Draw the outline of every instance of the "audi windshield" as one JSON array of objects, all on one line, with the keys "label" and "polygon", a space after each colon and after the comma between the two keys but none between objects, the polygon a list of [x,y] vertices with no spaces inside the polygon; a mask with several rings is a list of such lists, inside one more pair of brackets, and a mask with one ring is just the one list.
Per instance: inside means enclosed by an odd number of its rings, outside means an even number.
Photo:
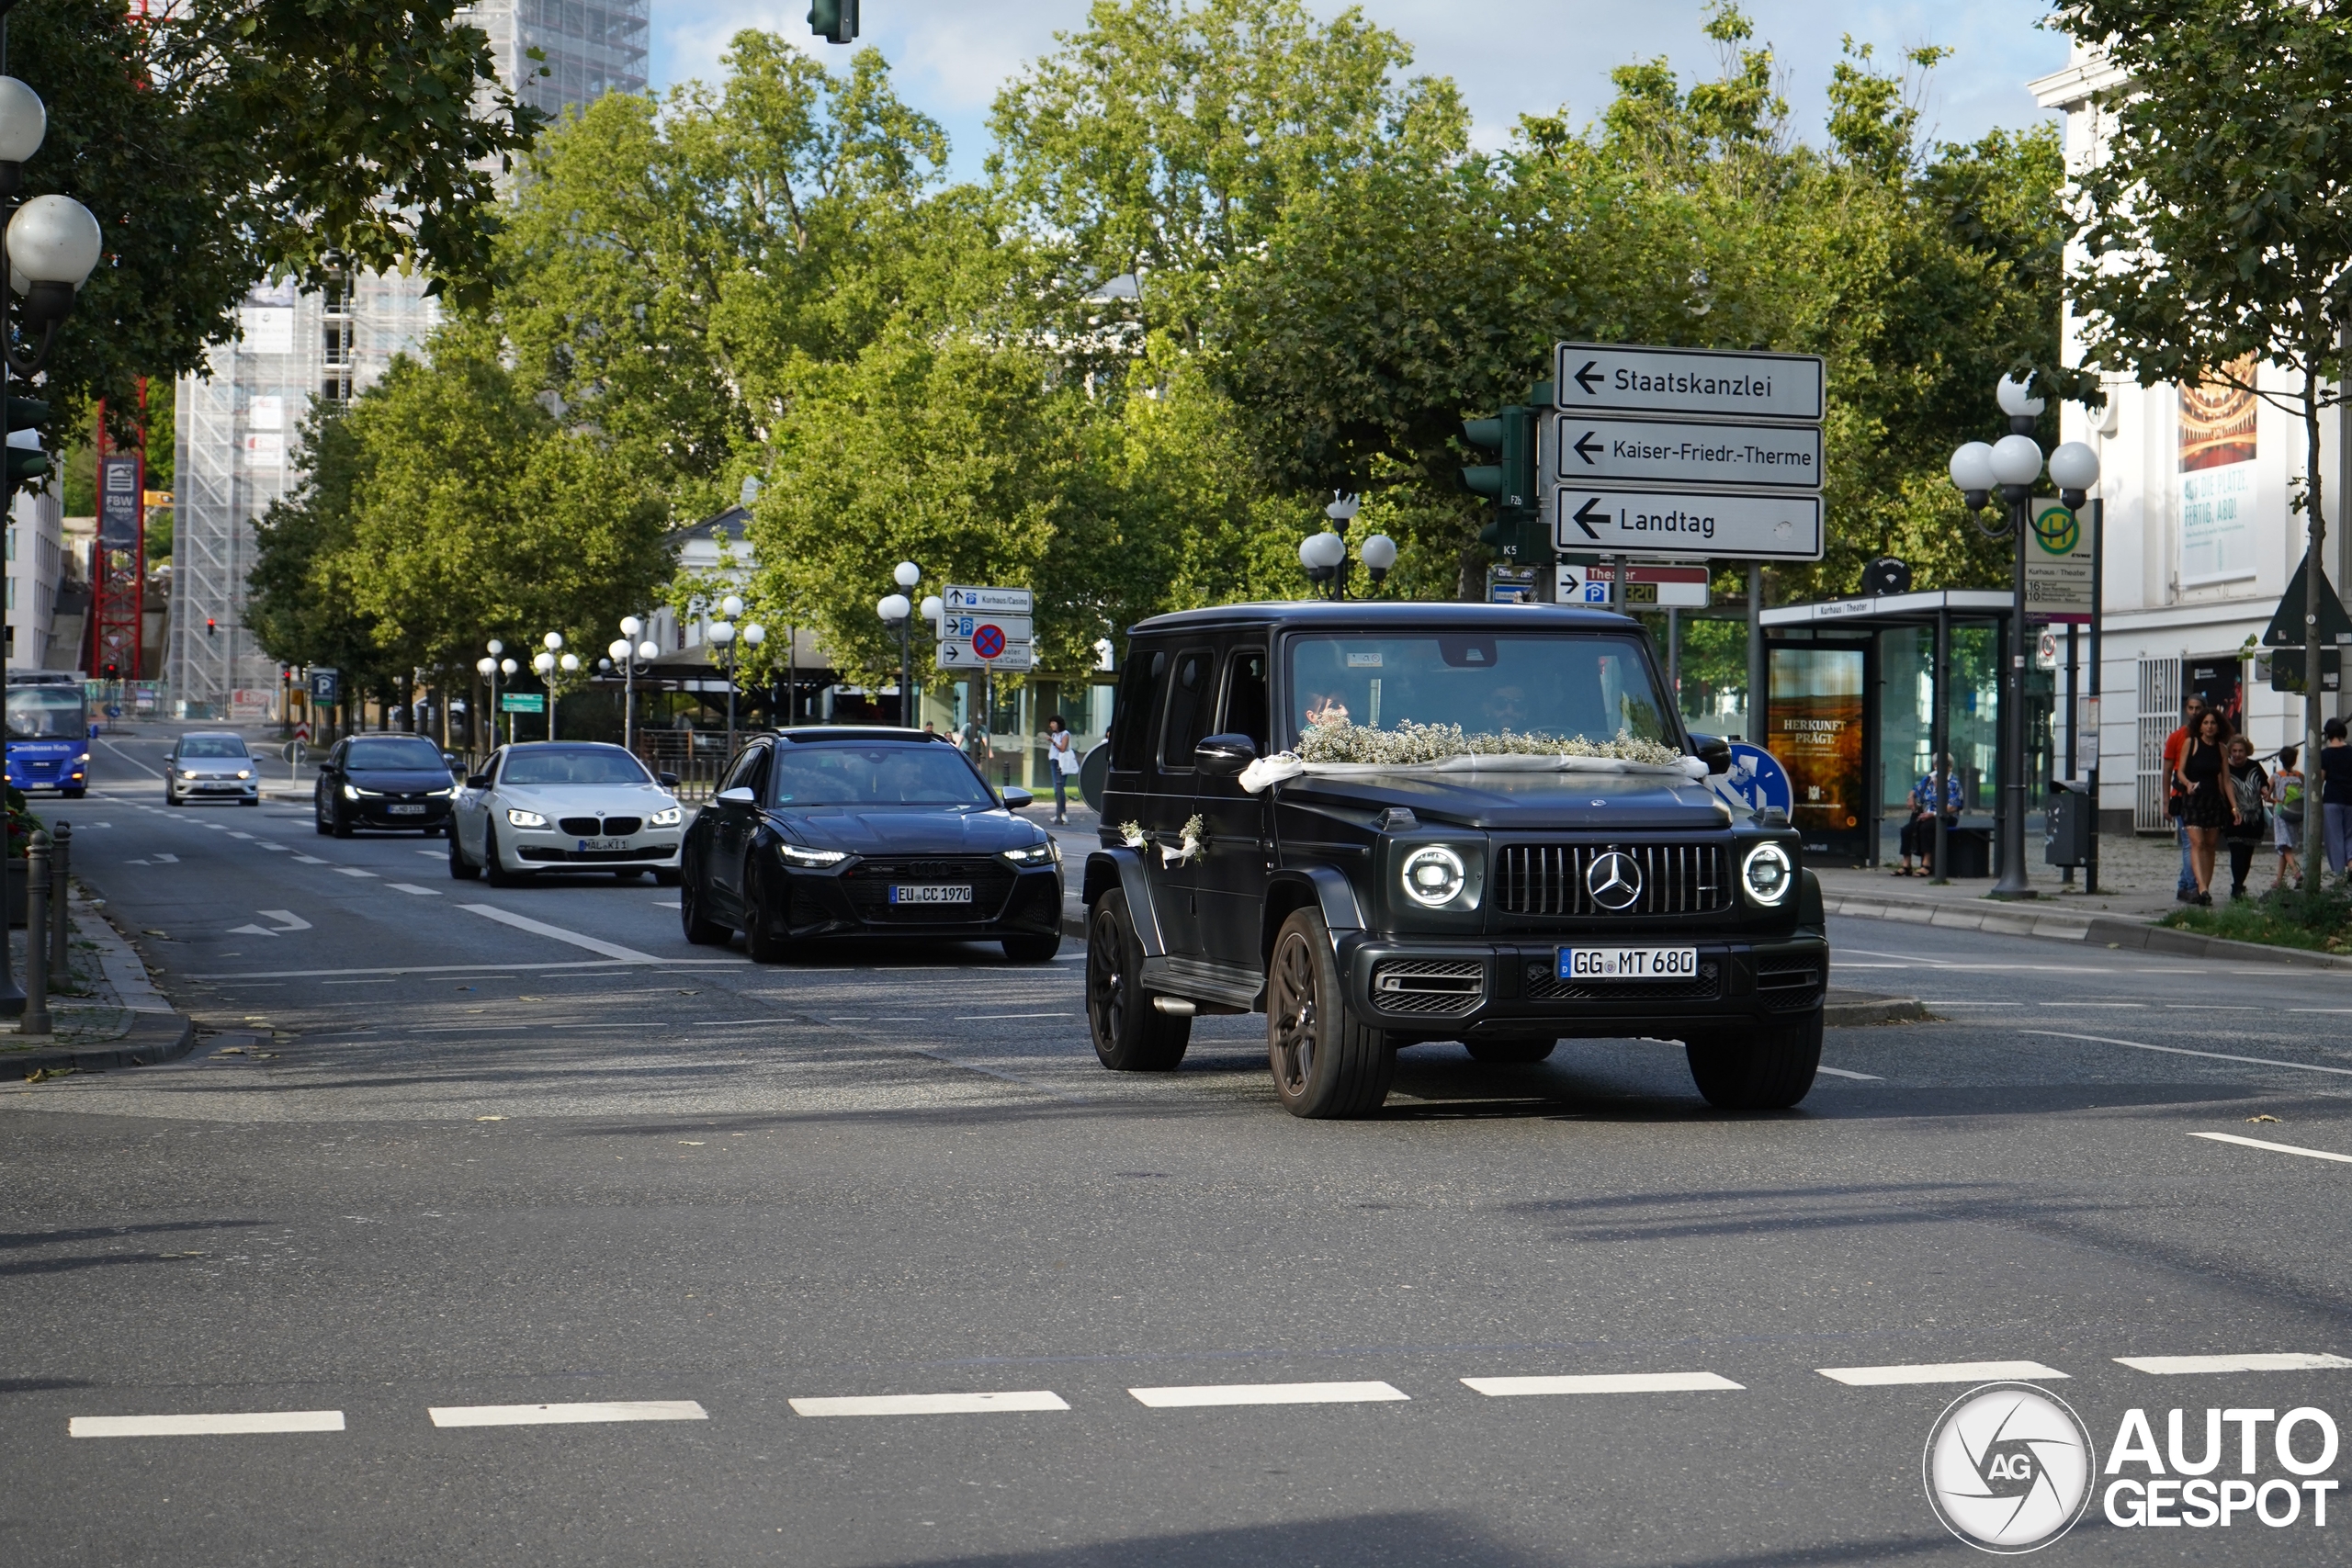
[{"label": "audi windshield", "polygon": [[942,744],[779,744],[775,749],[770,804],[785,807],[896,806],[988,809],[998,803],[959,751]]}]

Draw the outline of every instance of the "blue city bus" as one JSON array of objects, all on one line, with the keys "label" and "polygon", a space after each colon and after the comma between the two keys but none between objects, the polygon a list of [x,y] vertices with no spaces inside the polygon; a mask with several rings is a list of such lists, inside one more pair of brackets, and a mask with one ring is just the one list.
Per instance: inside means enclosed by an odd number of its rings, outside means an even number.
[{"label": "blue city bus", "polygon": [[7,678],[5,700],[6,740],[5,775],[9,785],[20,791],[56,790],[68,798],[82,798],[86,789],[93,731],[84,684],[78,677],[62,672],[11,672]]}]

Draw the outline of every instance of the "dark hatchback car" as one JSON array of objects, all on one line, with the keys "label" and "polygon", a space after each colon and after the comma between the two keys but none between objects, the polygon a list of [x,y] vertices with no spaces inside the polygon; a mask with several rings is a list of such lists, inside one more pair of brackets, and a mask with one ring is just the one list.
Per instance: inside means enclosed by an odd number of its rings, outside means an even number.
[{"label": "dark hatchback car", "polygon": [[848,935],[999,942],[1013,961],[1044,962],[1057,953],[1063,892],[1058,847],[1043,829],[1012,814],[1031,802],[1027,792],[1008,787],[1000,798],[956,748],[934,735],[898,728],[808,728],[755,739],[734,759],[714,800],[698,814],[683,846],[681,914],[686,938],[698,944],[725,944],[740,929],[755,961],[777,962],[800,942]]},{"label": "dark hatchback car", "polygon": [[379,734],[351,737],[336,743],[321,761],[313,797],[316,831],[322,835],[349,838],[356,829],[420,830],[429,836],[447,830],[455,791],[451,759],[425,738],[414,735]]},{"label": "dark hatchback car", "polygon": [[[1786,822],[1736,812],[1704,782],[1729,763],[1725,743],[1685,730],[1640,626],[1614,613],[1541,606],[1336,603],[1243,605],[1159,616],[1134,627],[1107,749],[1102,843],[1084,866],[1090,1029],[1100,1059],[1114,1070],[1169,1070],[1183,1057],[1193,1015],[1265,1011],[1276,1092],[1294,1115],[1363,1115],[1382,1104],[1400,1046],[1458,1040],[1480,1061],[1530,1063],[1548,1057],[1561,1038],[1643,1037],[1681,1040],[1698,1089],[1719,1107],[1786,1107],[1808,1093],[1818,1063],[1828,955],[1820,891]],[[1681,755],[1633,771],[1531,761],[1296,771],[1250,794],[1241,777],[1253,761],[1296,747],[1310,719],[1328,716],[1394,739],[1404,721],[1491,733],[1649,740]]]}]

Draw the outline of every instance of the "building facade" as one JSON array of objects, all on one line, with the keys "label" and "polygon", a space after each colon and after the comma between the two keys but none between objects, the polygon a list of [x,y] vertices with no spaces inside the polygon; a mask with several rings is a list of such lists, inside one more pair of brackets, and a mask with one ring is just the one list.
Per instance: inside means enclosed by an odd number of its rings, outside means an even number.
[{"label": "building facade", "polygon": [[[254,563],[254,521],[300,481],[300,426],[315,406],[340,406],[382,377],[395,355],[417,350],[439,320],[420,276],[364,274],[313,293],[277,281],[255,288],[240,310],[241,339],[214,351],[205,372],[183,378],[178,387],[173,606],[164,671],[180,716],[257,719],[269,714],[279,689],[280,669],[243,627],[246,577]],[[650,0],[581,5],[572,0],[492,0],[468,8],[467,18],[487,33],[501,78],[525,101],[554,114],[615,90],[645,90]],[[548,76],[527,55],[540,50]]]},{"label": "building facade", "polygon": [[[2167,832],[2160,749],[2192,691],[2224,704],[2263,757],[2302,738],[2304,705],[2301,695],[2270,690],[2267,663],[2253,653],[2307,547],[2306,519],[2296,507],[2307,457],[2307,435],[2293,414],[2252,394],[2220,387],[2142,386],[2110,376],[2103,410],[2064,406],[2060,438],[2087,442],[2100,456],[2103,512],[2101,701],[2098,732],[2101,825],[2109,831]],[[2101,158],[2115,104],[2130,88],[2119,71],[2077,47],[2066,68],[2029,85],[2043,107],[2063,113],[2069,169],[2087,168]],[[2338,411],[2323,423],[2320,457],[2327,524],[2324,567],[2339,589],[2352,560],[2345,525],[2352,494],[2346,435],[2352,411]],[[2064,349],[2070,364],[2082,360],[2082,322],[2069,310]],[[2256,386],[2287,391],[2290,380],[2274,367],[2254,367]],[[2325,712],[2344,713],[2340,694],[2330,694]]]},{"label": "building facade", "polygon": [[10,669],[75,668],[73,648],[55,650],[64,655],[62,664],[53,662],[51,643],[62,562],[62,508],[55,479],[39,490],[14,496],[6,539],[6,667]]}]

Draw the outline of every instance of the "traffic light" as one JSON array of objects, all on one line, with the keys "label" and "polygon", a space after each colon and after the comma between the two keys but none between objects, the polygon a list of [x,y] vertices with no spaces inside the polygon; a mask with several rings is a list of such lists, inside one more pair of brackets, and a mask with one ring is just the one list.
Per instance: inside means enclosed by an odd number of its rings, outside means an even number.
[{"label": "traffic light", "polygon": [[1496,501],[1495,514],[1480,532],[1480,540],[1514,565],[1531,564],[1538,552],[1533,536],[1539,514],[1537,486],[1537,411],[1522,404],[1502,408],[1495,417],[1464,421],[1464,437],[1472,446],[1496,454],[1498,462],[1462,468],[1464,487]]},{"label": "traffic light", "polygon": [[[37,448],[17,446],[11,439],[6,448],[5,477],[6,493],[11,495],[45,477],[51,468],[48,457]],[[19,430],[38,430],[52,415],[49,403],[36,400],[11,396],[6,399],[6,422],[11,438]]]},{"label": "traffic light", "polygon": [[119,681],[120,674],[119,664],[113,662],[106,662],[102,668],[102,678],[108,682]]},{"label": "traffic light", "polygon": [[859,32],[859,0],[813,0],[808,17],[813,34],[837,45],[854,41]]},{"label": "traffic light", "polygon": [[206,623],[206,632],[209,637],[217,635],[217,620],[213,617],[208,617]]}]

